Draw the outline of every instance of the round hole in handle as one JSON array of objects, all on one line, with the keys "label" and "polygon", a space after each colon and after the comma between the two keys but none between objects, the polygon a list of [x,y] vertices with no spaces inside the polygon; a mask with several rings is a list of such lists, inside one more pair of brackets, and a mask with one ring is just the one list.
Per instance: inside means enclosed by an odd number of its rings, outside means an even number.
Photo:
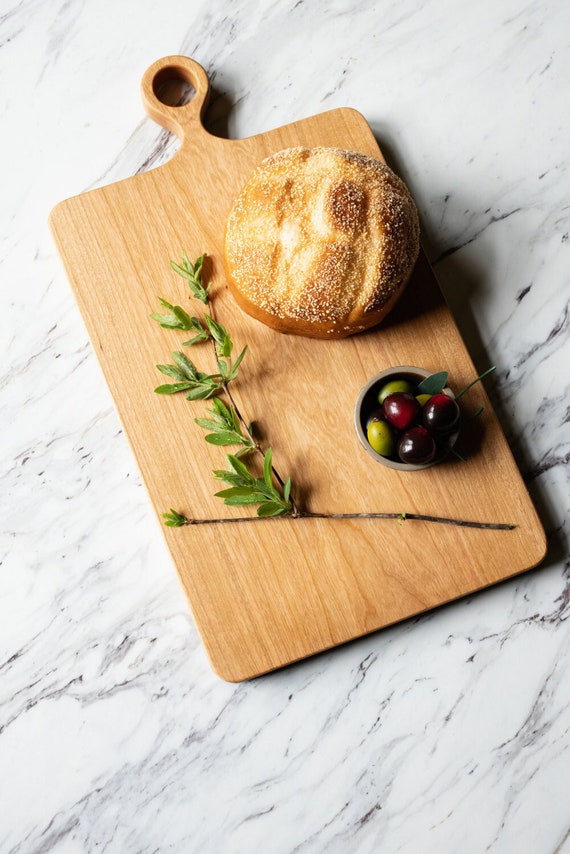
[{"label": "round hole in handle", "polygon": [[180,56],[171,56],[160,59],[147,69],[141,83],[143,101],[147,114],[162,126],[183,138],[187,129],[192,128],[193,132],[202,126],[201,120],[207,106],[210,89],[208,76],[202,66],[188,57]]},{"label": "round hole in handle", "polygon": [[196,90],[193,84],[185,77],[180,73],[180,69],[176,67],[168,66],[159,71],[155,76],[152,82],[153,93],[159,102],[164,105],[170,107],[182,107],[189,103],[196,94]]}]

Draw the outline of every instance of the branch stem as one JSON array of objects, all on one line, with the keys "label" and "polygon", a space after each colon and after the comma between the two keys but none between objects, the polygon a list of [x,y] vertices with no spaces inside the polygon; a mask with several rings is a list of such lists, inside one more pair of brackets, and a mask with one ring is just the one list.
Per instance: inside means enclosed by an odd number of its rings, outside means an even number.
[{"label": "branch stem", "polygon": [[386,512],[342,513],[331,513],[296,510],[298,512],[275,517],[261,517],[255,516],[194,519],[186,517],[185,525],[217,524],[251,522],[261,522],[278,519],[288,519],[292,518],[299,519],[317,518],[328,519],[390,519],[402,521],[422,521],[430,523],[444,524],[477,529],[496,530],[514,530],[516,525],[505,523],[482,522],[423,514]]},{"label": "branch stem", "polygon": [[457,400],[474,385],[495,370],[495,366],[492,366],[482,373],[482,374],[472,381],[455,395],[455,399]]}]

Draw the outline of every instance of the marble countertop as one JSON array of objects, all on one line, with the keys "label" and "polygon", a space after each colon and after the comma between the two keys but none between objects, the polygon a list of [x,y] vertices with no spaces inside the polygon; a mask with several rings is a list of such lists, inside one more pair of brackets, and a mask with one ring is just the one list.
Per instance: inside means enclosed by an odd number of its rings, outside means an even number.
[{"label": "marble countertop", "polygon": [[[1,212],[0,589],[0,852],[248,852],[474,852],[570,852],[570,658],[570,582],[568,552],[569,453],[568,180],[569,7],[567,3],[460,2],[304,2],[79,0],[50,3],[5,1],[0,12]],[[420,210],[425,248],[476,366],[498,366],[488,390],[548,536],[548,556],[540,567],[491,589],[251,682],[230,685],[212,673],[48,230],[48,213],[59,200],[155,166],[173,156],[177,141],[146,117],[140,103],[139,80],[152,61],[169,54],[191,55],[207,69],[216,93],[208,118],[211,129],[233,137],[250,135],[335,107],[352,106],[365,116],[393,165],[407,181]]]}]

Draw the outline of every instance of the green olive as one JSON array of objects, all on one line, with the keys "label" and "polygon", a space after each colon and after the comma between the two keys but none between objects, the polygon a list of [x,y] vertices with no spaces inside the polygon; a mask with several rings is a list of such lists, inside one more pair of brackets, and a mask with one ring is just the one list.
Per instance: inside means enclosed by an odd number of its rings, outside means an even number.
[{"label": "green olive", "polygon": [[369,426],[373,421],[385,421],[385,419],[382,407],[379,407],[372,411],[366,420],[366,430]]},{"label": "green olive", "polygon": [[420,395],[416,395],[416,400],[421,404],[419,405],[423,407],[428,400],[433,396],[429,394],[418,394]]},{"label": "green olive", "polygon": [[377,397],[378,402],[382,404],[387,396],[394,393],[400,393],[400,392],[412,394],[414,393],[414,386],[406,380],[402,379],[396,379],[388,382],[383,385],[380,390]]},{"label": "green olive", "polygon": [[389,424],[384,421],[370,421],[367,431],[367,438],[370,445],[374,451],[382,456],[388,457],[393,455],[395,444],[393,434]]}]

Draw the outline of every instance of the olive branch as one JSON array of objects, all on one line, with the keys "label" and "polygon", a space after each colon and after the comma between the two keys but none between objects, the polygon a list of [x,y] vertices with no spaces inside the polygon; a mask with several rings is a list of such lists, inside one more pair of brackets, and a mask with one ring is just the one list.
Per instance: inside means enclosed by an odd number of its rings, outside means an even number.
[{"label": "olive branch", "polygon": [[[191,346],[211,341],[218,370],[213,373],[202,372],[182,351],[172,352],[173,364],[158,364],[157,369],[174,381],[159,386],[154,390],[158,394],[172,394],[186,392],[186,400],[213,400],[206,417],[195,418],[195,423],[206,431],[205,440],[211,444],[221,446],[238,446],[236,453],[226,455],[228,469],[213,471],[214,477],[228,487],[214,494],[230,506],[257,506],[257,515],[261,518],[286,514],[296,516],[299,512],[291,491],[291,478],[283,479],[274,466],[271,447],[263,448],[254,436],[251,424],[242,416],[229,386],[238,376],[240,366],[247,352],[247,344],[233,360],[234,343],[227,328],[215,319],[210,296],[210,285],[203,282],[203,267],[206,255],[201,255],[193,264],[184,252],[180,264],[171,260],[171,268],[186,280],[192,295],[206,306],[209,311],[202,317],[190,316],[181,306],[172,304],[161,298],[159,300],[166,312],[150,314],[164,328],[193,332],[192,336],[182,346]],[[244,458],[251,453],[259,454],[263,461],[263,477],[256,477]],[[177,527],[185,523],[185,517],[175,511],[163,515],[166,525]]]}]

